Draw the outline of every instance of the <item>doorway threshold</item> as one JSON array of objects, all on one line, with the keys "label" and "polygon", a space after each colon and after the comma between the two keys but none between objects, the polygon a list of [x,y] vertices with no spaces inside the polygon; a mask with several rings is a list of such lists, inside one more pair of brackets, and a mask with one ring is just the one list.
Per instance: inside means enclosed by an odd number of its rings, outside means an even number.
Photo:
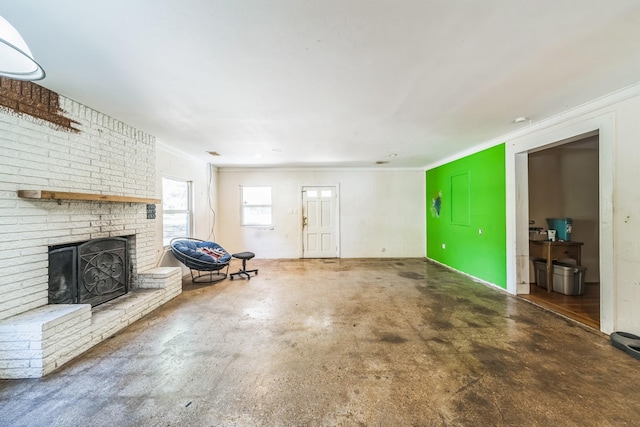
[{"label": "doorway threshold", "polygon": [[545,289],[538,287],[534,284],[530,285],[530,294],[523,294],[518,296],[541,307],[581,323],[600,332],[600,283],[585,283],[585,294],[581,296],[571,296],[565,295],[555,292],[547,292]]}]

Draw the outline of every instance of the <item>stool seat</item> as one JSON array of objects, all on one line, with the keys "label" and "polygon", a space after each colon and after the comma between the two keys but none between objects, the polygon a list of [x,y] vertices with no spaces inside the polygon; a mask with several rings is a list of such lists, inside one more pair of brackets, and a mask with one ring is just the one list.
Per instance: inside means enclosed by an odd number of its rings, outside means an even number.
[{"label": "stool seat", "polygon": [[236,272],[230,274],[230,279],[233,280],[235,276],[246,276],[249,281],[250,277],[250,273],[258,274],[258,269],[250,270],[246,270],[246,262],[256,256],[253,252],[245,251],[241,252],[232,254],[232,257],[238,259],[242,260],[242,268]]},{"label": "stool seat", "polygon": [[241,252],[233,254],[232,253],[232,257],[239,259],[245,260],[249,260],[256,256],[255,255],[253,252],[244,251],[246,252]]}]

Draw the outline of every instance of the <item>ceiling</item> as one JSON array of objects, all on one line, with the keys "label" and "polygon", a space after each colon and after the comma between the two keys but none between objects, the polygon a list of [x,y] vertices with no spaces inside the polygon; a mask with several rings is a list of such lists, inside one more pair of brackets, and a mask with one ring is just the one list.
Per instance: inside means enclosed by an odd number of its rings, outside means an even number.
[{"label": "ceiling", "polygon": [[[377,161],[390,162],[377,167],[421,167],[526,126],[531,122],[513,123],[515,117],[526,116],[532,123],[640,81],[640,2],[636,0],[385,0],[116,0],[102,1],[0,0],[0,14],[18,29],[48,76],[38,84],[156,136],[160,143],[220,166],[327,167],[373,167]],[[206,151],[215,151],[221,155],[213,158]]]}]

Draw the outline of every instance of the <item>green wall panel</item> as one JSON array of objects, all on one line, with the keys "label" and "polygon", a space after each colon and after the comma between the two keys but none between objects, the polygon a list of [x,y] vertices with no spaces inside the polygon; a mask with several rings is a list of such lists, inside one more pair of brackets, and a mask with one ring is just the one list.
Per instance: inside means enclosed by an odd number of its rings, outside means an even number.
[{"label": "green wall panel", "polygon": [[464,171],[466,172],[451,176],[451,220],[452,224],[465,225],[470,225],[470,192],[469,171]]},{"label": "green wall panel", "polygon": [[426,171],[427,211],[427,257],[458,270],[506,289],[506,198],[505,145],[502,144],[430,170]]}]

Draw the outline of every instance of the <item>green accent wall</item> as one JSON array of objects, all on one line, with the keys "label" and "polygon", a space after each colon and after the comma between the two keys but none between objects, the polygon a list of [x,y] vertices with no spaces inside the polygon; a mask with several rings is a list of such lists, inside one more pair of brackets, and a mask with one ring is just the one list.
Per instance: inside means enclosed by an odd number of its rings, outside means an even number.
[{"label": "green accent wall", "polygon": [[426,171],[427,211],[426,227],[427,231],[427,257],[465,273],[506,289],[506,194],[505,143]]}]

